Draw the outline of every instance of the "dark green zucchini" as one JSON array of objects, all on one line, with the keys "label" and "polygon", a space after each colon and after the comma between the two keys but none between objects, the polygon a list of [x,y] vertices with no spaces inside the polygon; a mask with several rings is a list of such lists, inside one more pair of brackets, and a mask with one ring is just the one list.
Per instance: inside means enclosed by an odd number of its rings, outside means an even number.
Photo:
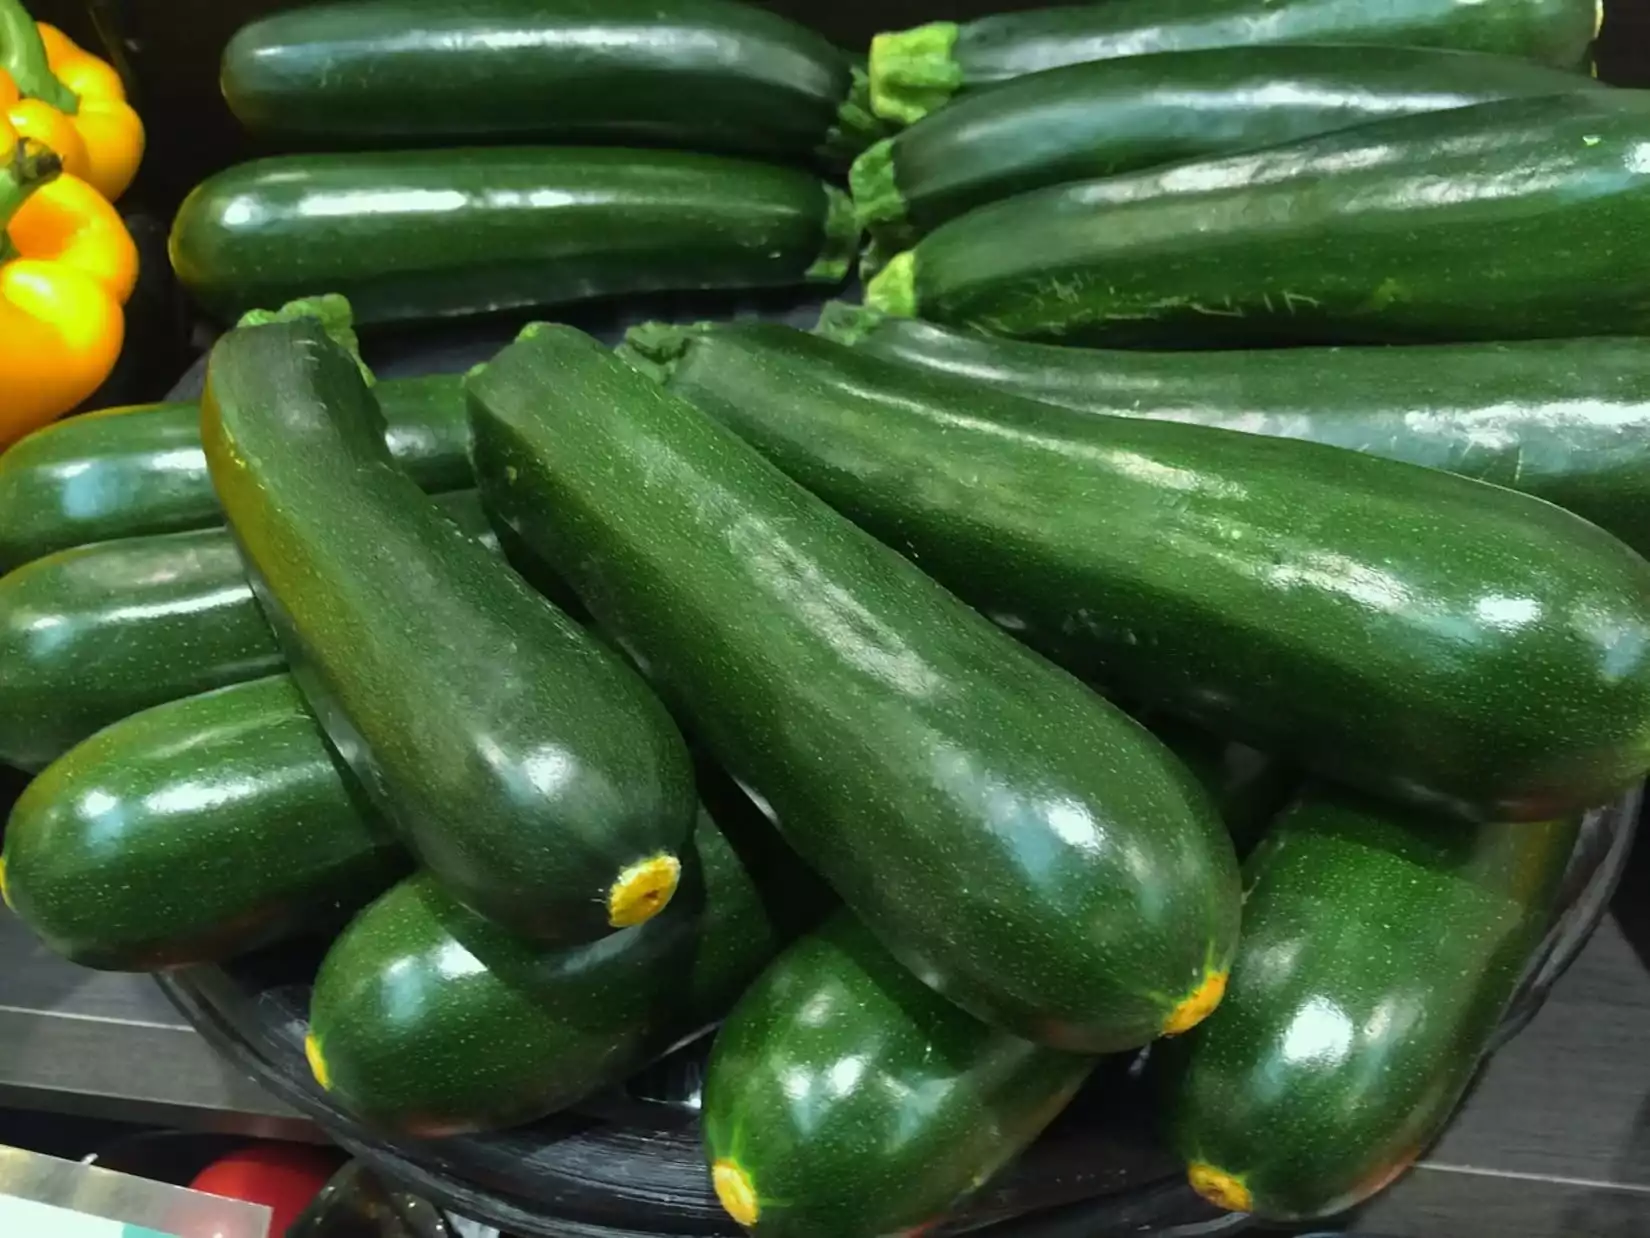
[{"label": "dark green zucchini", "polygon": [[1269,44],[1334,43],[1421,46],[1499,54],[1566,69],[1584,69],[1603,18],[1603,0],[1414,0],[1399,4],[1384,0],[1125,0],[993,14],[964,23],[942,21],[879,36],[872,42],[869,68],[871,103],[879,116],[908,125],[943,106],[956,94],[1066,65],[1156,53]]},{"label": "dark green zucchini", "polygon": [[360,801],[289,678],[282,674],[161,705],[115,723],[55,761],[31,783],[7,821],[0,873],[9,905],[50,948],[81,965],[114,970],[144,970],[224,960],[249,949],[337,925],[405,873],[411,863],[389,828]]},{"label": "dark green zucchini", "polygon": [[[94,732],[142,709],[286,669],[286,660],[256,601],[240,554],[226,529],[120,539],[73,548],[34,561],[0,579],[0,761],[37,771]],[[495,553],[500,549],[473,490],[442,495],[436,501],[444,515]],[[520,569],[538,582],[529,560]]]},{"label": "dark green zucchini", "polygon": [[1603,91],[1497,102],[1373,123],[1253,152],[1034,191],[951,220],[893,259],[867,289],[867,304],[876,309],[1014,336],[1083,343],[1181,347],[1350,342],[1415,343],[1632,334],[1650,328],[1650,280],[1638,264],[1621,261],[1650,225],[1650,91]]},{"label": "dark green zucchini", "polygon": [[1398,115],[1446,110],[1498,99],[1603,87],[1573,73],[1500,56],[1416,47],[1249,44],[1076,64],[1019,78],[990,90],[965,97],[866,152],[853,164],[851,182],[859,215],[885,245],[900,245],[971,209],[1037,188],[1270,145]]},{"label": "dark green zucchini", "polygon": [[827,315],[821,331],[875,355],[1083,411],[1181,421],[1282,438],[1303,439],[1449,471],[1544,498],[1606,529],[1650,557],[1650,339],[1626,337],[1449,345],[1171,352],[1081,349],[998,339],[924,323],[837,310]]},{"label": "dark green zucchini", "polygon": [[337,148],[363,143],[537,141],[574,145],[631,143],[783,158],[853,155],[877,134],[876,120],[851,100],[856,72],[849,57],[817,33],[757,6],[716,0],[342,0],[269,15],[242,27],[224,50],[220,86],[232,112],[255,135],[326,142]]},{"label": "dark green zucchini", "polygon": [[188,291],[207,309],[229,319],[246,309],[325,291],[347,295],[361,324],[410,321],[542,306],[630,293],[764,287],[841,280],[858,242],[851,204],[841,192],[801,170],[689,153],[589,148],[507,148],[292,156],[261,160],[222,171],[196,188],[180,207],[170,239],[173,269]]},{"label": "dark green zucchini", "polygon": [[790,328],[750,322],[700,333],[633,331],[637,344],[675,362],[669,386],[746,438],[797,479],[1038,649],[1131,698],[1364,789],[1483,819],[1544,820],[1601,802],[1650,770],[1650,564],[1596,527],[1541,500],[1441,472],[1322,446],[1170,422],[1077,413],[864,354]]},{"label": "dark green zucchini", "polygon": [[1187,1162],[1192,1185],[1218,1205],[1279,1221],[1328,1216],[1361,1202],[1406,1169],[1438,1135],[1466,1088],[1515,990],[1528,958],[1549,924],[1552,901],[1577,837],[1577,821],[1469,826],[1404,815],[1389,806],[1310,794],[1275,824],[1245,867],[1244,933],[1228,1000],[1211,1020],[1162,1054],[1171,1143]]},{"label": "dark green zucchini", "polygon": [[603,628],[637,659],[719,762],[772,806],[784,835],[906,965],[977,1016],[1058,1047],[1098,1051],[1123,1048],[1190,1025],[1218,1000],[1237,916],[1235,857],[1205,793],[1159,742],[1087,688],[1005,637],[902,558],[844,521],[727,432],[571,327],[535,326],[470,378],[474,457],[486,504],[549,564],[562,570]]},{"label": "dark green zucchini", "polygon": [[746,986],[796,932],[812,926],[829,899],[753,810],[720,793],[711,813],[701,808],[677,895],[659,917],[581,948],[549,950],[523,941],[459,905],[426,873],[401,883],[360,914],[328,952],[310,1002],[309,1057],[317,1078],[350,1113],[380,1128],[426,1136],[509,1126],[537,1119],[613,1084],[722,1017]]},{"label": "dark green zucchini", "polygon": [[313,319],[236,329],[213,347],[202,405],[202,436],[215,488],[297,681],[339,750],[418,856],[463,903],[529,938],[549,942],[587,941],[653,915],[670,899],[695,807],[686,745],[661,704],[625,663],[458,530],[389,460],[377,407],[352,358]]},{"label": "dark green zucchini", "polygon": [[[56,422],[23,439],[0,456],[0,573],[55,551],[103,540],[218,526],[223,518],[200,446],[199,406],[188,402],[106,410]],[[437,494],[474,485],[468,461],[468,431],[459,376],[436,376],[381,381],[374,388],[387,425],[386,441],[396,462],[426,491]]]},{"label": "dark green zucchini", "polygon": [[1229,832],[1240,860],[1250,853],[1267,828],[1295,794],[1301,781],[1298,772],[1280,759],[1241,744],[1227,741],[1200,727],[1166,716],[1149,716],[1142,719],[1206,788]]},{"label": "dark green zucchini", "polygon": [[986,1026],[934,993],[900,965],[850,912],[842,911],[788,948],[747,991],[717,1034],[703,1097],[704,1140],[717,1194],[730,1215],[755,1238],[831,1238],[908,1233],[938,1219],[1020,1153],[1064,1107],[1093,1068],[1095,1059],[1045,1048]]}]

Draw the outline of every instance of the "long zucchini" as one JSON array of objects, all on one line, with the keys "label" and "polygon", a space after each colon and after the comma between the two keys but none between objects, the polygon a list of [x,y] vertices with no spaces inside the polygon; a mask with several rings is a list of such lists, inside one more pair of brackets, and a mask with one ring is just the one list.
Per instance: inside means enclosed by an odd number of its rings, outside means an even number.
[{"label": "long zucchini", "polygon": [[636,342],[673,364],[669,387],[734,429],[804,485],[921,564],[998,622],[1075,669],[1143,702],[1366,790],[1484,819],[1544,820],[1601,802],[1650,770],[1650,564],[1595,526],[1538,499],[1445,473],[1323,446],[1169,422],[1076,413],[881,359],[775,324],[748,323],[698,333],[633,331]]},{"label": "long zucchini", "polygon": [[956,94],[1065,65],[1161,52],[1285,43],[1345,43],[1436,47],[1500,54],[1566,69],[1582,69],[1603,19],[1603,0],[1406,0],[1172,0],[1107,0],[1097,3],[1000,13],[962,23],[942,21],[876,37],[870,47],[870,102],[879,116],[909,125],[946,104]]},{"label": "long zucchini", "polygon": [[1015,336],[1065,342],[1176,347],[1352,342],[1402,343],[1634,334],[1650,326],[1650,279],[1638,264],[1622,261],[1650,226],[1650,92],[1606,91],[1504,101],[1384,121],[1254,152],[1034,191],[951,220],[892,261],[869,287],[866,302],[876,309]]},{"label": "long zucchini", "polygon": [[1184,1042],[1169,1046],[1157,1063],[1166,1069],[1170,1141],[1187,1162],[1192,1185],[1218,1205],[1273,1220],[1299,1220],[1335,1214],[1364,1200],[1407,1168],[1438,1135],[1471,1078],[1549,921],[1553,898],[1577,837],[1576,819],[1530,824],[1453,825],[1319,792],[1309,794],[1274,825],[1245,868],[1244,932],[1228,1003]]},{"label": "long zucchini", "polygon": [[1451,345],[1281,349],[1162,353],[1133,350],[1091,350],[998,339],[911,320],[864,315],[851,309],[828,312],[820,331],[868,353],[1081,411],[1182,421],[1280,438],[1303,439],[1452,472],[1542,497],[1610,531],[1643,555],[1650,556],[1650,339],[1625,337]]},{"label": "long zucchini", "polygon": [[622,1079],[718,1019],[791,936],[815,922],[829,898],[749,806],[717,791],[710,811],[700,809],[676,899],[650,922],[584,946],[553,951],[529,944],[460,906],[428,873],[407,879],[361,913],[332,946],[316,980],[310,1011],[309,1057],[317,1079],[349,1112],[380,1128],[426,1136],[516,1125],[559,1110]]},{"label": "long zucchini", "polygon": [[9,905],[51,949],[82,965],[115,970],[142,970],[221,961],[256,947],[336,926],[406,872],[411,862],[387,825],[370,812],[350,785],[290,678],[282,674],[158,706],[118,722],[52,763],[26,790],[7,821],[0,879]]},{"label": "long zucchini", "polygon": [[202,406],[202,436],[215,487],[297,681],[338,748],[420,858],[463,903],[529,938],[550,942],[586,941],[654,915],[671,897],[695,803],[686,745],[662,706],[630,668],[460,532],[389,460],[375,403],[353,357],[311,319],[236,329],[213,348]]},{"label": "long zucchini", "polygon": [[[109,410],[70,418],[40,429],[0,455],[0,574],[55,551],[109,539],[199,529],[222,524],[223,516],[201,451],[198,404],[180,402]],[[374,388],[387,426],[386,442],[397,463],[426,491],[437,494],[474,485],[468,462],[468,429],[459,375],[435,376],[380,381]]]},{"label": "long zucchini", "polygon": [[753,5],[703,0],[343,0],[271,14],[242,27],[224,50],[221,74],[222,93],[236,117],[253,134],[347,145],[511,140],[579,144],[643,144],[786,158],[851,155],[875,136],[879,125],[855,95],[856,70],[848,56],[812,30]]},{"label": "long zucchini", "polygon": [[470,377],[476,469],[486,503],[570,582],[603,627],[640,661],[718,761],[771,804],[784,835],[900,959],[934,987],[986,1021],[1057,1047],[1095,1051],[1123,1048],[1191,1025],[1218,1001],[1237,917],[1235,856],[1205,793],[1161,744],[1087,688],[1007,638],[899,556],[829,510],[728,433],[571,327],[536,326]]},{"label": "long zucchini", "polygon": [[967,211],[1032,189],[1260,147],[1399,115],[1446,110],[1503,98],[1605,88],[1569,72],[1500,56],[1413,47],[1246,44],[1076,64],[1023,77],[955,102],[866,152],[853,164],[851,183],[860,217],[884,245],[901,245]]},{"label": "long zucchini", "polygon": [[260,160],[220,172],[197,187],[179,208],[169,244],[173,268],[182,284],[209,311],[230,319],[247,309],[322,292],[346,294],[361,324],[403,322],[549,305],[627,293],[752,288],[840,280],[857,245],[857,228],[847,196],[802,170],[684,152],[581,148],[506,148],[291,156]]}]

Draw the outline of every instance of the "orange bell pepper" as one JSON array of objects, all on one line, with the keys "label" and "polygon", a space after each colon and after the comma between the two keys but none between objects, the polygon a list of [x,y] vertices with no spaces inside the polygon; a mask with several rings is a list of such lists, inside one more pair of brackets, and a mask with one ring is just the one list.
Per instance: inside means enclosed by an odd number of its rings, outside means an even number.
[{"label": "orange bell pepper", "polygon": [[0,121],[0,449],[79,404],[107,379],[119,355],[124,336],[124,307],[137,277],[137,250],[116,210],[88,183],[61,173],[61,158],[34,140],[20,137],[8,121]]},{"label": "orange bell pepper", "polygon": [[81,48],[55,27],[32,21],[18,0],[0,0],[0,72],[11,81],[0,85],[0,108],[17,131],[42,143],[59,155],[66,172],[89,182],[110,201],[116,201],[135,177],[145,148],[145,132],[140,119],[127,101],[120,77],[109,64]]}]

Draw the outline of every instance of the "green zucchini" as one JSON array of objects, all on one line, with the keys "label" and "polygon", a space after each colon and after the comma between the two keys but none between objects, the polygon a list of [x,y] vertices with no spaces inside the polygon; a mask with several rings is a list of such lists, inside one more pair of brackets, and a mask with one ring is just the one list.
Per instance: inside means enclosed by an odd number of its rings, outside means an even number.
[{"label": "green zucchini", "polygon": [[939,1219],[1022,1151],[1063,1108],[1090,1073],[1095,1059],[1046,1048],[985,1026],[930,990],[895,961],[856,918],[844,910],[788,948],[746,993],[717,1034],[703,1093],[704,1142],[718,1196],[729,1214],[755,1238],[828,1238],[905,1233]]},{"label": "green zucchini", "polygon": [[231,111],[253,135],[326,142],[332,145],[489,141],[654,145],[782,158],[852,155],[877,134],[877,121],[852,101],[856,70],[848,56],[812,30],[753,5],[707,0],[346,0],[268,15],[241,28],[224,51],[220,81]]},{"label": "green zucchini", "polygon": [[1626,337],[1447,345],[1172,352],[1082,349],[997,339],[910,320],[863,315],[851,309],[828,312],[821,331],[868,353],[1082,411],[1180,421],[1282,438],[1302,439],[1431,467],[1515,489],[1555,503],[1613,533],[1642,555],[1650,556],[1650,339]]},{"label": "green zucchini", "polygon": [[260,160],[220,172],[196,188],[180,207],[171,236],[171,263],[181,283],[207,310],[229,319],[249,308],[324,291],[347,295],[361,324],[404,322],[533,307],[630,293],[764,287],[841,280],[857,245],[857,228],[847,196],[804,171],[687,152],[515,147],[509,148],[290,156]]},{"label": "green zucchini", "polygon": [[316,1078],[348,1112],[382,1129],[431,1136],[516,1125],[555,1112],[625,1077],[717,1020],[791,936],[815,922],[827,898],[748,804],[738,808],[730,794],[699,814],[677,897],[650,922],[584,946],[553,951],[532,945],[462,907],[426,872],[401,883],[361,913],[328,952],[313,990],[307,1047]]},{"label": "green zucchini", "polygon": [[1370,791],[1481,819],[1543,820],[1601,802],[1650,770],[1650,564],[1593,525],[1540,500],[1449,474],[1323,446],[1169,422],[1078,413],[871,356],[777,324],[747,323],[704,332],[632,332],[637,344],[674,363],[669,386],[747,439],[798,480],[1034,646],[1128,697]]},{"label": "green zucchini", "polygon": [[212,478],[257,589],[300,686],[335,744],[419,858],[466,905],[535,941],[583,942],[649,917],[670,899],[694,809],[692,772],[684,742],[663,707],[627,665],[455,527],[391,462],[376,405],[352,357],[312,319],[235,329],[210,354],[201,431]]},{"label": "green zucchini", "polygon": [[1094,1051],[1126,1048],[1192,1024],[1218,1001],[1238,914],[1235,857],[1205,793],[1155,738],[1082,685],[1004,636],[901,558],[836,515],[714,424],[575,329],[537,325],[471,377],[473,453],[486,504],[568,580],[603,628],[640,661],[719,763],[770,803],[784,835],[907,966],[977,1016],[1056,1047]]},{"label": "green zucchini", "polygon": [[859,156],[850,177],[860,218],[887,245],[901,245],[974,208],[1037,188],[1265,146],[1393,116],[1458,108],[1496,99],[1605,88],[1573,73],[1496,55],[1411,47],[1248,44],[1076,64],[1030,75],[955,102]]},{"label": "green zucchini", "polygon": [[[73,548],[34,561],[0,579],[0,761],[37,771],[101,728],[151,706],[284,670],[287,662],[255,598],[240,554],[226,529],[204,529],[191,532],[128,538]],[[460,490],[436,499],[443,515],[496,554],[500,549],[474,492]],[[517,555],[521,570],[537,583],[546,577]]]},{"label": "green zucchini", "polygon": [[[221,526],[223,517],[201,452],[198,404],[180,402],[105,410],[56,422],[23,439],[0,456],[0,573],[55,551],[109,539]],[[386,441],[395,460],[426,491],[438,494],[474,485],[468,462],[468,430],[458,375],[380,381],[374,388],[387,425]]]},{"label": "green zucchini", "polygon": [[1621,261],[1650,223],[1650,92],[1604,91],[1498,102],[1388,120],[1239,155],[1038,190],[949,221],[891,261],[866,290],[871,308],[1014,336],[1084,343],[1177,347],[1352,342],[1403,343],[1634,334],[1650,326],[1650,283],[1636,264]]},{"label": "green zucchini", "polygon": [[1222,739],[1204,729],[1167,716],[1142,718],[1152,732],[1171,749],[1208,791],[1231,836],[1239,859],[1246,857],[1299,787],[1300,776],[1288,763],[1247,746]]},{"label": "green zucchini", "polygon": [[1506,55],[1564,69],[1584,69],[1603,18],[1603,0],[1413,0],[1398,5],[1387,0],[1108,0],[1098,3],[1000,13],[962,23],[942,21],[875,37],[869,63],[871,104],[878,115],[907,125],[944,106],[954,95],[1060,66],[1156,53],[1269,44],[1336,43],[1435,47]]},{"label": "green zucchini", "polygon": [[1409,1166],[1437,1136],[1465,1090],[1518,984],[1528,958],[1549,924],[1552,901],[1577,837],[1576,819],[1538,824],[1452,824],[1402,814],[1390,807],[1311,793],[1275,824],[1245,867],[1244,933],[1228,1000],[1214,1018],[1163,1053],[1169,1135],[1198,1190],[1218,1205],[1273,1220],[1299,1220],[1337,1213],[1369,1197]]},{"label": "green zucchini", "polygon": [[291,680],[282,674],[158,706],[115,723],[54,762],[29,785],[7,822],[0,878],[9,905],[52,950],[84,966],[134,971],[210,962],[341,922],[405,873],[410,863],[388,826],[372,814],[346,780]]}]

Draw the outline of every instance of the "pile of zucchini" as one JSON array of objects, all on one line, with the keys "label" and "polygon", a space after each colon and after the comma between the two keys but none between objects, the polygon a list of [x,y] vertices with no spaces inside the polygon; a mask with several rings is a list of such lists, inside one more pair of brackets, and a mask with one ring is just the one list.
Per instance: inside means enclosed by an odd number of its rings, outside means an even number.
[{"label": "pile of zucchini", "polygon": [[[1114,0],[880,35],[863,65],[803,28],[730,0],[341,0],[256,21],[224,53],[224,94],[247,128],[289,152],[214,176],[180,208],[172,262],[203,309],[236,324],[213,347],[201,402],[109,411],[48,427],[0,458],[0,760],[36,775],[7,823],[0,893],[51,949],[92,967],[143,970],[207,963],[316,932],[333,939],[314,986],[307,1051],[319,1086],[382,1131],[433,1137],[526,1123],[576,1103],[718,1023],[703,1102],[707,1168],[734,1220],[772,1238],[868,1238],[932,1225],[1034,1141],[1107,1055],[1149,1049],[1165,1137],[1207,1200],[1276,1221],[1320,1217],[1359,1204],[1413,1164],[1456,1107],[1546,928],[1583,819],[1650,773],[1650,286],[1636,255],[1650,208],[1650,102],[1587,77],[1595,1]],[[637,326],[615,350],[570,327],[538,323],[469,375],[376,381],[354,330],[653,291],[840,284],[857,255],[869,277],[862,305],[831,304],[813,333],[761,322]]]}]

